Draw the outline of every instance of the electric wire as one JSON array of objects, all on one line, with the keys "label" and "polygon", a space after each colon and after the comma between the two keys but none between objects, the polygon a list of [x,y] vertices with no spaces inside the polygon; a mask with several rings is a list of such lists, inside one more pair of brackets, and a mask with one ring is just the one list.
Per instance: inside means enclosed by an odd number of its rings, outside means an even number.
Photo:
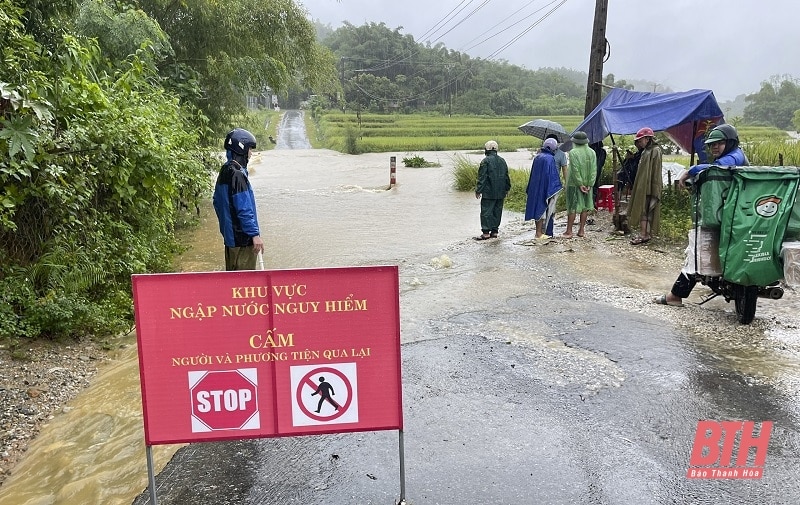
[{"label": "electric wire", "polygon": [[[349,81],[366,96],[374,100],[382,102],[398,102],[403,103],[427,97],[451,85],[471,73],[471,69],[467,67],[453,78],[413,95],[400,98],[388,98],[375,95],[366,90],[357,82],[357,77]],[[510,26],[514,26],[558,2],[558,4],[486,57],[488,61],[494,60],[497,56],[514,44],[565,4],[567,0],[553,0],[552,2],[526,16]],[[388,69],[397,64],[404,62],[411,62],[410,58],[420,53],[420,48],[412,54],[399,60],[386,60],[384,66],[367,69],[359,69],[355,72],[365,72]],[[498,36],[510,27],[506,26],[505,28],[473,45],[467,48],[472,49]],[[487,4],[491,0],[485,0],[482,4],[475,8],[463,19],[456,24],[457,27]],[[460,6],[461,7],[456,14],[462,12],[471,2],[466,4],[462,1],[459,5],[448,13],[443,20],[447,18]],[[536,2],[533,0],[504,19],[505,20]],[[449,63],[443,62],[438,64],[429,63],[422,65],[427,67],[444,66],[449,66]],[[471,42],[489,32],[503,22],[501,21],[475,38]],[[421,73],[417,72],[409,78],[412,79]],[[435,40],[437,40],[451,31],[454,27]],[[441,20],[434,27],[440,24]],[[442,26],[448,23],[449,19]]]}]

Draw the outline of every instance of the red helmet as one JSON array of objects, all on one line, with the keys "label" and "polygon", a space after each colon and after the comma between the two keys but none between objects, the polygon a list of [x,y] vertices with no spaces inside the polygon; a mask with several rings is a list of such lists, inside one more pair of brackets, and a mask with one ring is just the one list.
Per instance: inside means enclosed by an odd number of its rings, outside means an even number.
[{"label": "red helmet", "polygon": [[638,140],[644,137],[654,137],[654,133],[652,129],[648,127],[644,127],[639,130],[638,131],[635,136],[635,140]]}]

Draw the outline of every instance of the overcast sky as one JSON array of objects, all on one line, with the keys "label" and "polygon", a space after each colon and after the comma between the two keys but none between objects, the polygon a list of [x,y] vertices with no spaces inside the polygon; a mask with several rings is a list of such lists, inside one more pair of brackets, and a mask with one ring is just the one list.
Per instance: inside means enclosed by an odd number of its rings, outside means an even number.
[{"label": "overcast sky", "polygon": [[[800,1],[791,0],[609,0],[606,37],[610,45],[610,56],[604,65],[604,76],[612,72],[617,79],[647,80],[676,91],[711,89],[719,101],[732,100],[738,95],[758,92],[761,83],[776,75],[800,78]],[[588,72],[595,0],[298,0],[314,19],[337,28],[345,21],[357,26],[370,22],[383,23],[390,29],[402,28],[401,33],[412,35],[417,42],[444,43],[447,47],[476,57],[502,59],[527,68],[562,67]]]}]

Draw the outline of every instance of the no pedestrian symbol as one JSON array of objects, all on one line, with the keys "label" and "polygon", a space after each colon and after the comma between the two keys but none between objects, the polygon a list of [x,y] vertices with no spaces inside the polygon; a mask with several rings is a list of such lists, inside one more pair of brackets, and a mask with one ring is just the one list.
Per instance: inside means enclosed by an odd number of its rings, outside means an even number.
[{"label": "no pedestrian symbol", "polygon": [[337,363],[335,364],[295,366],[290,367],[292,397],[292,426],[302,426],[353,423],[358,423],[358,401],[356,363]]}]

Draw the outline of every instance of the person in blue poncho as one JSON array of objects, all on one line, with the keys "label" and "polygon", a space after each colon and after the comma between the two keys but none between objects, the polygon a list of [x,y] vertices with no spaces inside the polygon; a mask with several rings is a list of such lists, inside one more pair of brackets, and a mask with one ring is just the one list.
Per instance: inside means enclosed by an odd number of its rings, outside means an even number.
[{"label": "person in blue poncho", "polygon": [[557,140],[549,138],[544,141],[541,152],[534,157],[530,176],[526,190],[527,198],[526,203],[525,220],[535,220],[536,231],[535,238],[551,238],[543,232],[546,224],[555,213],[557,196],[563,187],[560,179],[557,165],[554,157],[557,146]]},{"label": "person in blue poncho", "polygon": [[213,202],[225,248],[225,261],[226,271],[255,270],[257,257],[263,250],[263,242],[260,235],[254,194],[248,178],[247,166],[252,150],[256,148],[256,139],[249,131],[237,128],[227,134],[224,144],[227,160],[220,169],[215,186]]}]

